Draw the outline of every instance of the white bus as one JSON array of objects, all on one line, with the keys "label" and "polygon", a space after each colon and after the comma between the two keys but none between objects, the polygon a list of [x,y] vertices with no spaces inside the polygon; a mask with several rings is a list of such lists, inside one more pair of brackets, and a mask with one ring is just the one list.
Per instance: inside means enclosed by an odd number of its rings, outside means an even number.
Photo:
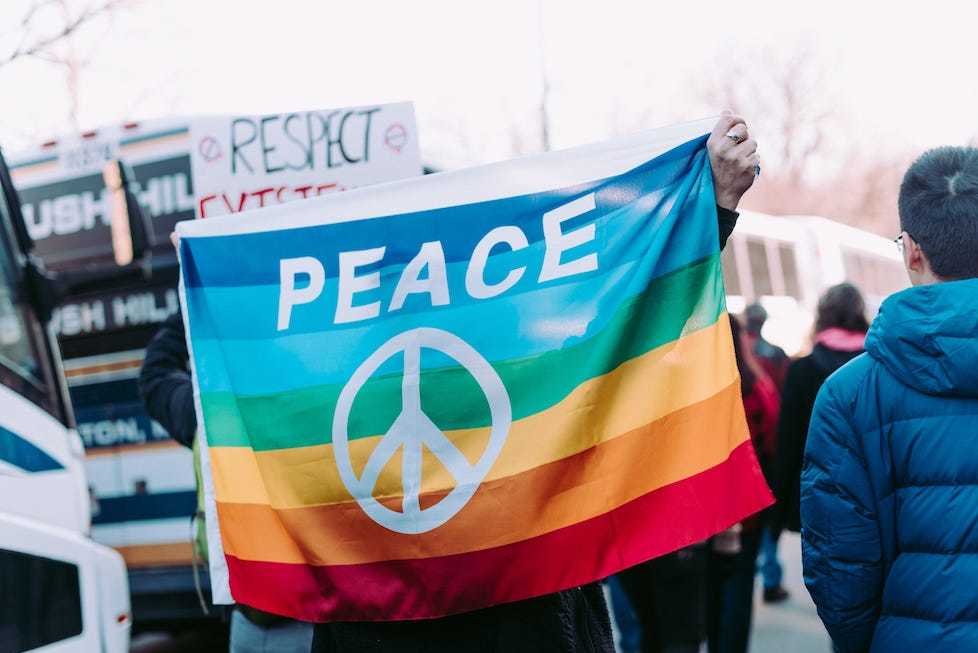
[{"label": "white bus", "polygon": [[[179,310],[176,288],[178,267],[169,235],[177,221],[194,217],[189,121],[174,119],[113,126],[51,142],[7,158],[19,194],[26,230],[38,255],[50,270],[70,274],[92,265],[110,269],[115,266],[109,215],[110,202],[101,167],[110,157],[123,157],[135,176],[134,188],[155,235],[149,260],[135,279],[129,269],[116,266],[117,274],[86,290],[68,293],[53,311],[51,326],[59,341],[71,403],[84,449],[92,511],[92,538],[118,551],[127,563],[134,624],[173,624],[185,619],[203,618],[192,572],[191,518],[197,507],[191,452],[178,444],[145,413],[136,383],[145,346],[162,321]],[[204,592],[209,588],[205,570],[201,575]]]},{"label": "white bus", "polygon": [[825,218],[809,216],[776,217],[744,210],[723,254],[724,273],[730,313],[739,313],[750,303],[758,301],[766,308],[770,316],[764,332],[765,337],[793,355],[807,348],[818,298],[828,287],[847,280],[863,291],[867,303],[868,319],[872,318],[887,295],[909,286],[909,281],[895,243],[887,239]]},{"label": "white bus", "polygon": [[54,339],[46,323],[55,289],[29,255],[31,243],[18,225],[19,205],[0,153],[0,329],[0,651],[16,653],[39,650],[55,652],[126,652],[131,619],[125,567],[120,554],[89,539],[91,513],[82,442],[76,430]]}]

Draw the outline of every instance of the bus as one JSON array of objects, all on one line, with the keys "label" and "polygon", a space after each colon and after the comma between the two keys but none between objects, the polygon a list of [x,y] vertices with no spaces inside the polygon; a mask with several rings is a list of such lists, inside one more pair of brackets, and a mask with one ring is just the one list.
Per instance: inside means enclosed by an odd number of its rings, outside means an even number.
[{"label": "bus", "polygon": [[56,344],[47,324],[56,289],[31,254],[31,243],[24,233],[18,214],[19,205],[0,152],[0,328],[0,650],[17,653],[36,650],[83,653],[91,651],[122,652],[128,650],[131,616],[125,566],[120,554],[90,539],[91,508],[81,439],[76,430]]},{"label": "bus", "polygon": [[853,283],[863,292],[867,306],[867,319],[872,319],[887,296],[909,286],[909,280],[900,255],[893,241],[838,222],[815,216],[777,217],[749,211],[742,211],[735,230],[722,255],[724,275],[730,313],[739,313],[752,302],[760,302],[768,312],[770,318],[764,328],[764,337],[794,356],[809,345],[818,299],[828,287],[846,281]]},{"label": "bus", "polygon": [[[144,348],[161,322],[180,309],[176,291],[178,270],[175,252],[168,238],[177,221],[194,217],[188,121],[164,120],[147,123],[128,123],[53,141],[9,158],[10,172],[21,199],[24,226],[38,256],[54,273],[78,273],[91,269],[115,270],[100,282],[70,291],[52,312],[51,327],[61,346],[63,369],[84,452],[89,488],[93,539],[120,552],[127,565],[135,625],[159,625],[204,617],[197,586],[207,599],[208,573],[203,568],[195,581],[190,520],[197,508],[192,453],[171,440],[163,429],[146,415],[136,385]],[[150,224],[144,259],[120,268],[115,262],[111,229],[111,197],[103,178],[103,167],[108,161],[124,159],[134,177],[132,188]]]}]

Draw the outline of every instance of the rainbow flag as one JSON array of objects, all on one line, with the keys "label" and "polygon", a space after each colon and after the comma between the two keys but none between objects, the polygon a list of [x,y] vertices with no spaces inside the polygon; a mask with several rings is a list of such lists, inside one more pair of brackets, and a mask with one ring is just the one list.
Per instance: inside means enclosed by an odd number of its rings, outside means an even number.
[{"label": "rainbow flag", "polygon": [[757,465],[744,417],[722,282],[712,182],[702,121],[600,145],[377,186],[232,216],[180,224],[181,289],[192,354],[203,449],[214,598],[308,621],[422,619],[469,611],[574,587],[704,539],[770,504],[771,498]]}]

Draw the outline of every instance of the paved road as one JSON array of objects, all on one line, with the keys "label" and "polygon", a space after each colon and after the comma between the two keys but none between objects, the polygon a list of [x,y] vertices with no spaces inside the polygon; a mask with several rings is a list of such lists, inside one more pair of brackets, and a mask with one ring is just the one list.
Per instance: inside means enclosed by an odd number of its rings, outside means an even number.
[{"label": "paved road", "polygon": [[776,605],[766,605],[760,599],[760,579],[758,579],[758,590],[755,601],[754,633],[750,653],[829,653],[831,649],[827,635],[817,616],[815,608],[802,580],[800,545],[799,535],[787,533],[782,536],[780,543],[780,556],[785,572],[784,585],[791,594],[789,601]]}]

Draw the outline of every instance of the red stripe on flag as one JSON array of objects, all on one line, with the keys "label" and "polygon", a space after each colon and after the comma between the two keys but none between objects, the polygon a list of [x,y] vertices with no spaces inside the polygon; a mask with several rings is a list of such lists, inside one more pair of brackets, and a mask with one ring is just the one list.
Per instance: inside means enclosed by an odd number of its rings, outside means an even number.
[{"label": "red stripe on flag", "polygon": [[311,622],[400,620],[434,618],[528,598],[592,582],[639,563],[699,542],[773,503],[760,471],[749,440],[736,448],[724,463],[648,494],[607,513],[540,536],[499,547],[450,556],[338,566],[316,566],[243,560],[227,555],[232,595],[236,601],[262,610]]}]

